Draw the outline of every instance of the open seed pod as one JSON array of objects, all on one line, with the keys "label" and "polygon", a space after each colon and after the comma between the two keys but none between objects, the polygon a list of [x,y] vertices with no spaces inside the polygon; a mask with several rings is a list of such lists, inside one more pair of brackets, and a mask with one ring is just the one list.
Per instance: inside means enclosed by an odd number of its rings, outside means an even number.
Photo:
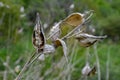
[{"label": "open seed pod", "polygon": [[61,21],[57,23],[52,27],[52,29],[50,31],[48,39],[50,38],[53,43],[58,37],[59,39],[61,32],[60,31],[60,27]]},{"label": "open seed pod", "polygon": [[80,32],[84,31],[86,27],[85,27],[84,23],[85,25],[86,21],[88,21],[91,16],[92,16],[93,12],[91,9],[90,11],[86,11],[84,14],[76,12],[77,13],[73,13],[69,15],[69,16],[62,20],[52,27],[48,36],[48,40],[49,38],[54,42],[58,37],[60,39],[61,38],[68,34],[70,31],[71,33],[69,36],[79,31]]},{"label": "open seed pod", "polygon": [[84,13],[85,14],[79,13],[73,13],[63,20],[60,25],[61,34],[60,38],[66,36],[66,35],[71,36],[73,34],[74,34],[79,31],[79,32],[83,32],[85,30],[86,26],[85,27],[86,20],[87,22],[92,15],[93,13],[93,11],[91,10]]},{"label": "open seed pod", "polygon": [[89,63],[86,63],[86,64],[83,68],[81,72],[83,74],[81,75],[87,76],[88,74],[91,70]]},{"label": "open seed pod", "polygon": [[[84,19],[85,14],[77,13],[72,13],[72,14],[68,16],[68,17],[63,20],[59,22],[54,26],[52,28],[50,31],[49,38],[51,38],[52,41],[54,41],[58,38],[60,38],[66,35],[75,28],[78,27],[80,26],[78,25],[82,25],[80,24],[84,23],[85,19],[85,17]],[[77,29],[78,31],[78,29],[83,30],[84,27],[79,28]]]},{"label": "open seed pod", "polygon": [[32,37],[32,41],[35,48],[37,49],[38,53],[41,51],[43,51],[45,43],[46,42],[43,30],[40,20],[39,13],[37,13],[36,20],[36,25],[35,25]]},{"label": "open seed pod", "polygon": [[96,74],[97,73],[97,69],[96,65],[94,66],[93,67],[89,72],[87,75],[88,76],[92,76]]},{"label": "open seed pod", "polygon": [[75,37],[79,42],[81,46],[88,47],[92,45],[99,40],[106,38],[108,36],[95,36],[85,33],[79,33],[81,34],[77,34]]},{"label": "open seed pod", "polygon": [[60,25],[61,34],[60,37],[62,37],[66,35],[70,32],[75,28],[77,27],[84,22],[85,19],[83,17],[84,14],[78,13],[74,13],[68,16],[68,17],[64,19]]},{"label": "open seed pod", "polygon": [[[83,32],[84,31],[86,27],[83,25],[87,17],[85,16],[89,14],[90,16],[91,14],[91,12],[86,13],[88,14],[74,13],[73,13],[67,17],[63,20],[59,22],[54,26],[52,28],[50,31],[48,39],[50,38],[53,43],[54,44],[56,45],[54,46],[58,45],[56,46],[60,46],[60,43],[55,39],[65,39],[72,35],[79,32]],[[64,37],[67,35],[67,37],[65,38]],[[90,17],[89,15],[88,17]]]},{"label": "open seed pod", "polygon": [[77,26],[81,24],[83,22],[84,18],[83,19],[84,15],[85,14],[77,13],[72,13],[72,14],[68,16],[68,17],[63,20],[63,22],[68,24],[72,26]]},{"label": "open seed pod", "polygon": [[53,45],[45,44],[43,53],[46,54],[54,53],[55,51],[55,47]]},{"label": "open seed pod", "polygon": [[92,76],[96,74],[97,68],[95,64],[91,69],[89,63],[85,63],[87,64],[83,67],[82,71],[81,71],[83,76]]},{"label": "open seed pod", "polygon": [[67,47],[65,42],[61,39],[57,39],[54,44],[55,47],[61,46],[63,50],[63,52],[67,62],[68,62],[67,53]]}]

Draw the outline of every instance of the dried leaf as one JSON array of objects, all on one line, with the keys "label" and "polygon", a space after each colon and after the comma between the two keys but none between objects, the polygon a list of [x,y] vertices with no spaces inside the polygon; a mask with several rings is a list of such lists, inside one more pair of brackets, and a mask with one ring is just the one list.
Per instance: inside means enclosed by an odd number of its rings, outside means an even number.
[{"label": "dried leaf", "polygon": [[75,36],[75,38],[79,41],[81,46],[88,47],[94,44],[96,41],[106,38],[106,36],[95,36],[85,33],[81,33]]},{"label": "dried leaf", "polygon": [[66,59],[67,63],[68,62],[67,53],[67,47],[65,42],[61,39],[58,39],[54,42],[59,42],[63,49],[64,55]]},{"label": "dried leaf", "polygon": [[33,45],[36,46],[34,47],[38,49],[38,52],[43,51],[43,50],[45,43],[45,38],[42,26],[41,26],[39,14],[37,12],[36,24],[34,28],[32,39],[33,43]]}]

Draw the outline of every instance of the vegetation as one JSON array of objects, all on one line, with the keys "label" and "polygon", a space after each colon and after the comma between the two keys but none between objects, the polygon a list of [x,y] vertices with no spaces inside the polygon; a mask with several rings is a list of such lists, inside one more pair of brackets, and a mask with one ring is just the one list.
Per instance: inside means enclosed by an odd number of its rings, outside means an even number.
[{"label": "vegetation", "polygon": [[[25,63],[35,50],[32,43],[32,39],[31,35],[32,35],[36,17],[35,18],[36,12],[40,12],[40,18],[44,27],[44,31],[46,36],[47,36],[48,32],[53,25],[61,20],[62,20],[70,14],[74,12],[79,12],[83,13],[86,11],[90,10],[94,10],[94,14],[91,18],[90,22],[88,22],[88,32],[93,34],[93,32],[97,35],[104,35],[104,34],[108,35],[107,39],[104,40],[95,44],[91,47],[90,48],[86,48],[79,46],[77,41],[70,40],[66,42],[69,43],[69,55],[68,53],[69,64],[66,64],[61,47],[59,47],[53,55],[47,56],[46,55],[45,61],[39,61],[39,60],[33,63],[29,68],[23,75],[24,80],[39,80],[37,79],[44,80],[77,80],[81,79],[81,72],[86,63],[86,53],[90,54],[89,60],[90,64],[90,67],[94,66],[96,62],[96,54],[94,53],[97,53],[100,63],[101,80],[119,80],[120,73],[119,72],[119,65],[120,59],[119,61],[120,53],[119,46],[120,35],[119,31],[120,27],[120,22],[119,24],[120,18],[120,7],[119,9],[120,0],[114,0],[116,1],[110,0],[49,0],[28,0],[8,0],[10,1],[5,0],[1,0],[0,3],[0,57],[0,80],[13,80],[18,74],[22,68]],[[88,80],[98,80],[98,72],[97,74],[92,76],[88,77]]]}]

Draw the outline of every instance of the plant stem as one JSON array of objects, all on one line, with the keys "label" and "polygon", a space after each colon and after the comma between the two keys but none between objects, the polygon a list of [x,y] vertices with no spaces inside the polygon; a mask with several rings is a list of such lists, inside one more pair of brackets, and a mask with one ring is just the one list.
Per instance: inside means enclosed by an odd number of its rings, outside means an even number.
[{"label": "plant stem", "polygon": [[23,73],[29,66],[28,65],[36,54],[36,52],[34,53],[33,54],[25,64],[21,71],[15,79],[16,80],[21,80],[21,77]]},{"label": "plant stem", "polygon": [[106,80],[109,80],[109,69],[110,57],[110,49],[108,49],[107,57],[106,68]]},{"label": "plant stem", "polygon": [[101,76],[100,67],[99,58],[97,52],[97,45],[95,43],[94,48],[94,52],[96,59],[97,68],[98,74],[98,80],[101,80]]}]

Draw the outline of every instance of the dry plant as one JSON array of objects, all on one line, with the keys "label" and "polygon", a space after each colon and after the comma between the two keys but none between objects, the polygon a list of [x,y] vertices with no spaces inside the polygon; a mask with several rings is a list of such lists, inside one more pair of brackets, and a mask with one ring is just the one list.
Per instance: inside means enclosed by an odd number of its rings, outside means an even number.
[{"label": "dry plant", "polygon": [[[106,38],[106,36],[96,36],[89,34],[86,32],[85,31],[87,27],[86,28],[86,24],[90,19],[93,14],[93,13],[92,9],[91,11],[88,11],[83,14],[79,13],[73,13],[71,14],[66,18],[57,23],[56,25],[51,28],[50,33],[49,33],[47,38],[45,37],[42,25],[40,21],[40,17],[38,12],[36,18],[36,25],[35,25],[32,37],[33,44],[36,50],[26,63],[18,75],[15,80],[21,80],[25,71],[29,68],[32,63],[38,59],[40,60],[44,60],[45,59],[45,55],[47,55],[51,53],[54,53],[57,48],[61,46],[63,50],[64,55],[66,60],[66,62],[65,62],[63,57],[58,65],[61,65],[64,61],[64,63],[63,67],[66,63],[67,61],[68,66],[67,66],[68,68],[62,72],[60,72],[65,74],[63,75],[65,75],[69,74],[71,67],[73,67],[78,61],[76,61],[76,63],[71,65],[71,60],[68,59],[67,54],[69,51],[68,49],[70,48],[67,46],[71,44],[66,44],[66,42],[65,41],[71,38],[77,39],[80,44],[80,45],[84,47],[88,47],[92,45],[96,42],[102,39]],[[91,67],[90,69],[89,62],[86,62],[86,66],[83,68],[82,73],[83,76],[90,76],[91,74],[95,74],[96,70],[96,66],[95,65],[92,69]],[[47,44],[47,40],[51,40],[51,44]],[[63,74],[61,74],[55,79],[59,79]],[[48,72],[51,72],[51,70],[47,71],[46,70],[46,75],[50,73]],[[68,80],[69,80],[71,75],[69,75]],[[72,54],[70,55],[73,55],[73,51]]]}]

